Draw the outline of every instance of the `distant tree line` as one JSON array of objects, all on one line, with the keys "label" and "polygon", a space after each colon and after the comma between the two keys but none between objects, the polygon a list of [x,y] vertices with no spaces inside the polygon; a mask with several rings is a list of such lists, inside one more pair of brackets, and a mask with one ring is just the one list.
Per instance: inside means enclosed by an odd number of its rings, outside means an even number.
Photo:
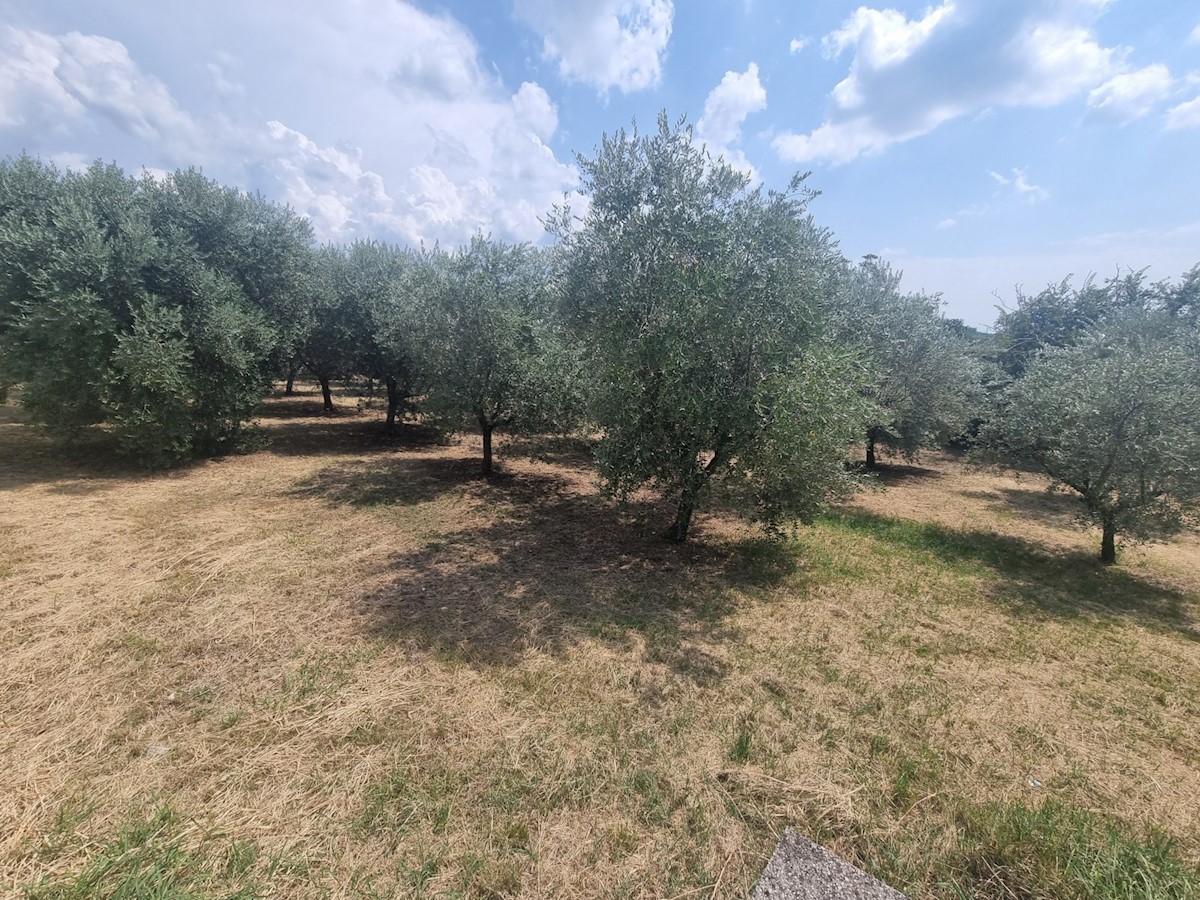
[{"label": "distant tree line", "polygon": [[[111,432],[122,452],[151,468],[243,449],[254,439],[249,424],[272,383],[306,374],[320,384],[325,410],[333,411],[332,385],[349,378],[366,378],[387,392],[385,427],[393,431],[409,416],[482,435],[482,473],[492,474],[496,432],[588,432],[603,485],[618,498],[650,486],[676,506],[668,537],[681,542],[713,488],[770,529],[809,519],[832,499],[851,490],[884,450],[910,458],[923,448],[969,444],[1003,462],[1037,469],[1080,495],[1103,534],[1103,559],[1114,559],[1116,533],[1152,538],[1188,524],[1200,500],[1200,360],[1197,320],[1200,267],[1176,283],[1148,284],[1141,273],[1072,290],[1068,281],[1018,301],[989,335],[943,316],[939,298],[900,290],[900,274],[874,256],[850,263],[807,210],[814,195],[799,176],[783,190],[767,190],[703,149],[686,124],[660,117],[654,131],[607,134],[592,158],[580,158],[587,209],[555,208],[547,217],[552,246],[509,245],[482,235],[458,250],[399,248],[372,241],[318,246],[307,221],[281,205],[217,184],[192,169],[161,178],[131,177],[109,164],[64,173],[27,155],[0,163],[0,390],[15,387],[31,418],[65,441],[96,426]],[[857,444],[863,465],[847,464]]]}]

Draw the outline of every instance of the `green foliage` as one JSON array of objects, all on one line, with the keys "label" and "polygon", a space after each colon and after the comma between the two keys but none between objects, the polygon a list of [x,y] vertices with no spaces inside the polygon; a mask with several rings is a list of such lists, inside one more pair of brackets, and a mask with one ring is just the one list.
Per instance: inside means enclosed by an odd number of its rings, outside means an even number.
[{"label": "green foliage", "polygon": [[1077,339],[1130,312],[1164,311],[1169,319],[1195,326],[1200,308],[1200,265],[1197,265],[1176,284],[1166,280],[1147,285],[1144,270],[1132,271],[1099,284],[1090,275],[1078,289],[1071,288],[1069,277],[1031,297],[1018,291],[1017,309],[1001,311],[998,321],[998,334],[1001,346],[1000,363],[1010,376],[1020,378],[1043,350],[1071,346]]},{"label": "green foliage", "polygon": [[228,452],[244,444],[244,423],[259,402],[275,360],[294,341],[296,312],[313,287],[311,236],[308,224],[284,208],[219,185],[190,170],[160,180],[127,178],[118,167],[95,164],[84,173],[64,173],[27,157],[0,163],[0,252],[7,263],[0,273],[0,385],[22,384],[21,400],[36,420],[61,436],[104,422],[112,427],[122,451],[146,465],[166,465],[192,455]]},{"label": "green foliage", "polygon": [[591,205],[579,224],[567,208],[558,210],[552,223],[564,252],[563,300],[587,350],[586,367],[592,381],[591,411],[603,434],[596,457],[609,490],[621,497],[650,482],[676,501],[679,513],[669,535],[679,541],[687,535],[692,512],[716,476],[729,480],[738,496],[768,524],[810,515],[829,496],[851,487],[843,465],[846,445],[866,424],[858,390],[863,374],[851,357],[824,338],[819,315],[830,271],[840,263],[832,240],[805,215],[810,196],[797,177],[784,192],[749,189],[748,177],[706,154],[683,122],[673,128],[663,114],[654,133],[606,135],[594,159],[579,159]]},{"label": "green foliage", "polygon": [[1007,391],[998,414],[982,435],[992,455],[1017,465],[1037,467],[1057,484],[1078,492],[1085,501],[1090,519],[1104,528],[1103,559],[1114,559],[1113,537],[1119,532],[1135,539],[1151,539],[1177,531],[1200,508],[1200,347],[1195,330],[1183,327],[1163,313],[1130,310],[1109,319],[1105,327],[1077,336],[1071,346],[1045,351]]},{"label": "green foliage", "polygon": [[355,343],[342,351],[350,369],[385,382],[388,394],[387,426],[391,429],[426,386],[426,356],[419,329],[418,300],[427,269],[414,254],[373,241],[357,241],[349,247],[332,270],[332,288],[341,303],[358,312],[352,316],[348,312],[342,315],[344,334]]},{"label": "green foliage", "polygon": [[491,471],[490,442],[494,430],[560,429],[573,411],[572,391],[577,382],[574,352],[561,326],[554,321],[549,284],[550,271],[544,255],[525,245],[512,246],[479,236],[458,254],[432,254],[427,261],[430,273],[426,280],[423,340],[430,379],[426,409],[455,427],[478,427],[484,438],[484,472]]},{"label": "green foliage", "polygon": [[189,408],[193,392],[191,377],[192,352],[185,339],[182,315],[178,308],[149,303],[135,313],[132,330],[117,338],[117,348],[113,354],[106,401],[113,427],[125,452],[146,465],[155,467],[168,465],[190,456],[194,437],[192,417]]},{"label": "green foliage", "polygon": [[860,352],[870,372],[868,395],[874,406],[867,432],[868,464],[873,466],[875,445],[883,444],[910,458],[921,448],[945,444],[959,436],[983,406],[982,369],[979,355],[963,335],[961,323],[952,323],[943,318],[940,299],[920,294],[904,294],[899,291],[900,275],[874,256],[868,256],[847,274],[846,285],[830,315],[839,340]]}]

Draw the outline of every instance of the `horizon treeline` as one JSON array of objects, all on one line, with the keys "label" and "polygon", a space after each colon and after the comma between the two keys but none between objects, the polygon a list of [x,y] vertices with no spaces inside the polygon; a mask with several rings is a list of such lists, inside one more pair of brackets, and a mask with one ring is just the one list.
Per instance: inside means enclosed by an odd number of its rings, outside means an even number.
[{"label": "horizon treeline", "polygon": [[677,511],[667,536],[682,541],[713,484],[770,530],[808,519],[862,478],[846,456],[856,444],[868,470],[882,449],[910,458],[922,448],[955,445],[1039,471],[1081,496],[1103,535],[1102,556],[1111,561],[1115,533],[1149,539],[1191,523],[1200,493],[1200,265],[1176,281],[1148,282],[1142,271],[1074,288],[1066,279],[1002,312],[991,335],[944,316],[940,297],[901,291],[900,274],[874,255],[850,262],[808,210],[814,194],[800,176],[780,191],[752,186],[747,176],[706,153],[685,122],[661,117],[653,131],[606,134],[593,157],[579,160],[589,204],[581,216],[565,205],[548,212],[549,246],[512,245],[481,234],[457,250],[401,248],[372,240],[319,245],[308,222],[286,206],[217,183],[191,168],[162,178],[127,175],[113,164],[66,172],[26,155],[0,162],[0,394],[13,387],[32,420],[63,441],[98,427],[112,434],[122,453],[150,468],[242,450],[257,440],[249,424],[272,384],[305,373],[319,383],[329,411],[334,383],[366,378],[387,390],[382,427],[394,431],[407,417],[483,436],[482,473],[493,472],[493,433],[587,431],[604,488],[619,499],[649,484],[671,499]]}]

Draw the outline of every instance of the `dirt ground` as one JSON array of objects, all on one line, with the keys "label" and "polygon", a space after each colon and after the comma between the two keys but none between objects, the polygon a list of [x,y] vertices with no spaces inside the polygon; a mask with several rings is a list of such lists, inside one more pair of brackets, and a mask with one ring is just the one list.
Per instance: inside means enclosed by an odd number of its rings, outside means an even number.
[{"label": "dirt ground", "polygon": [[478,478],[475,440],[437,444],[415,429],[395,439],[345,397],[340,415],[324,417],[313,395],[270,400],[263,415],[267,449],[152,475],[126,469],[90,445],[64,453],[30,430],[11,403],[0,411],[0,892],[82,871],[128,822],[166,804],[178,817],[178,840],[217,848],[228,883],[251,878],[267,896],[743,897],[788,824],[919,896],[939,896],[937,861],[952,841],[960,803],[1066,801],[1138,829],[1163,830],[1193,864],[1200,859],[1200,544],[1195,536],[1123,551],[1117,567],[1097,565],[1098,535],[1076,527],[1077,504],[1037,480],[978,470],[943,455],[885,468],[875,489],[780,544],[726,514],[702,515],[693,542],[678,548],[658,539],[670,512],[650,501],[621,509],[599,495],[584,449],[572,441],[510,441],[499,446],[502,477]]}]

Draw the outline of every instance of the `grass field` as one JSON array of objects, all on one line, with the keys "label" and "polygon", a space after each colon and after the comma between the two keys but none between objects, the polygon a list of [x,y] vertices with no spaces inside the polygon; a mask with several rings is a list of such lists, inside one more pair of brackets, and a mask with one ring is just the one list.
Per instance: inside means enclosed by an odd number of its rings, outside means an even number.
[{"label": "grass field", "polygon": [[1093,562],[1098,537],[1072,527],[1073,503],[1031,478],[1017,480],[935,456],[884,471],[882,485],[780,544],[717,512],[701,517],[693,543],[677,548],[656,538],[671,514],[649,502],[621,509],[598,496],[583,448],[565,440],[500,444],[501,478],[476,478],[476,444],[385,438],[376,413],[320,416],[318,397],[272,398],[263,409],[266,450],[151,475],[121,469],[98,447],[82,445],[65,455],[21,423],[17,407],[0,408],[0,892],[44,898],[106,896],[743,897],[788,824],[917,897],[1194,897],[1200,888],[1200,541],[1126,549],[1115,568]]}]

